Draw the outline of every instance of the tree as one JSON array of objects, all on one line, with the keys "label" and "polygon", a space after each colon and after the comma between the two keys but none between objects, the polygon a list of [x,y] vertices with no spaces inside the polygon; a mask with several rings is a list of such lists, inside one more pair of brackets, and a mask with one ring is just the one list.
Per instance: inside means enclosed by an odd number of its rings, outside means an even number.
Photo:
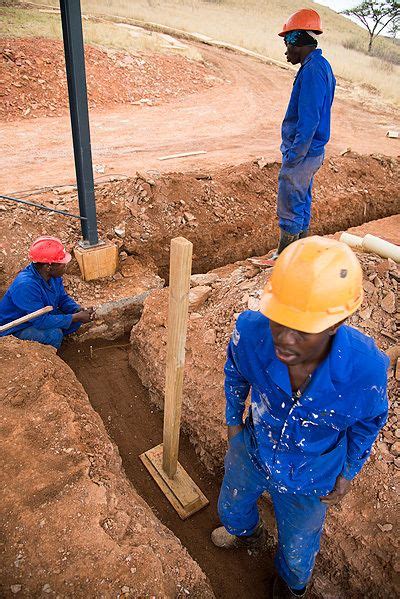
[{"label": "tree", "polygon": [[371,52],[373,41],[391,22],[398,27],[398,23],[400,16],[400,2],[397,0],[365,0],[357,6],[341,12],[348,16],[353,16],[360,20],[367,29],[369,34],[369,39],[368,52]]}]

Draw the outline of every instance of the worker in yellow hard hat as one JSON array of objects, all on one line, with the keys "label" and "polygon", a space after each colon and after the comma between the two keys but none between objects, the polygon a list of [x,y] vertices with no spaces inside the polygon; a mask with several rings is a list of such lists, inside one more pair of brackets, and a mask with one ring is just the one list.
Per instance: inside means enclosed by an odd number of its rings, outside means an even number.
[{"label": "worker in yellow hard hat", "polygon": [[[371,450],[372,445],[387,417],[387,377],[388,357],[378,349],[374,340],[343,322],[361,306],[363,295],[361,266],[349,246],[337,241],[314,236],[294,242],[279,256],[261,299],[260,311],[247,311],[239,316],[228,347],[225,371],[226,417],[229,445],[225,461],[225,473],[218,505],[222,526],[212,532],[214,545],[226,549],[257,546],[262,542],[264,533],[257,507],[257,499],[266,491],[270,494],[274,507],[278,532],[278,547],[275,561],[276,571],[273,588],[273,599],[304,597],[311,576],[328,506],[338,503],[350,489],[351,481],[361,469]],[[244,422],[245,402],[250,391],[251,402]]]},{"label": "worker in yellow hard hat", "polygon": [[272,258],[273,261],[291,242],[308,235],[311,216],[312,192],[313,178],[323,163],[325,148],[330,136],[331,108],[334,96],[336,82],[330,64],[322,55],[322,50],[317,48],[318,38],[323,32],[319,14],[314,9],[301,9],[290,16],[278,35],[284,38],[286,50],[285,54],[289,63],[300,66],[294,81],[288,106],[281,128],[282,140],[280,148],[282,155],[282,165],[278,178],[277,214],[279,218],[280,236],[278,247]]}]

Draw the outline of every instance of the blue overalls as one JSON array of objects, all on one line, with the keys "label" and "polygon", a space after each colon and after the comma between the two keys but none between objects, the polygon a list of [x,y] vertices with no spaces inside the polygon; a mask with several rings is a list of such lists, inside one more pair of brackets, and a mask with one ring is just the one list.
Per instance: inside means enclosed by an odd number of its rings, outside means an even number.
[{"label": "blue overalls", "polygon": [[51,278],[48,282],[39,274],[34,265],[30,264],[19,273],[6,292],[0,303],[0,324],[5,324],[48,305],[52,305],[54,310],[49,313],[36,318],[30,321],[16,326],[0,334],[2,336],[11,334],[20,339],[35,341],[59,348],[65,335],[75,332],[82,323],[78,322],[72,322],[72,315],[80,310],[80,306],[65,292],[61,277]]},{"label": "blue overalls", "polygon": [[278,195],[277,210],[280,228],[291,234],[297,234],[308,229],[310,225],[313,177],[322,164],[324,157],[324,148],[330,137],[331,106],[333,101],[336,82],[331,68],[319,49],[315,49],[305,59],[296,76],[286,114],[282,124],[282,165],[278,178]]},{"label": "blue overalls", "polygon": [[360,471],[369,454],[373,443],[387,417],[387,356],[379,351],[372,339],[350,327],[342,325],[333,338],[330,353],[314,372],[308,385],[301,396],[293,395],[287,366],[276,357],[268,319],[259,312],[246,311],[238,318],[228,349],[225,369],[226,421],[229,426],[242,423],[246,397],[251,389],[251,402],[244,430],[231,439],[225,461],[225,472],[218,504],[220,519],[229,533],[239,536],[250,536],[259,522],[257,500],[265,490],[270,494],[274,507],[278,532],[278,546],[275,562],[278,573],[292,589],[302,589],[310,579],[319,545],[327,507],[319,499],[331,492],[339,474],[350,480]]}]

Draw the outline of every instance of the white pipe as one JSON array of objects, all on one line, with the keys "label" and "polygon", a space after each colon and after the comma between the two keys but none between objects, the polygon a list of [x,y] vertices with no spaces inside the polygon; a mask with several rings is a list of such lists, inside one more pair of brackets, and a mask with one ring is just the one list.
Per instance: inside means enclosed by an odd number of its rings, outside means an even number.
[{"label": "white pipe", "polygon": [[390,258],[396,262],[400,264],[400,246],[389,242],[373,235],[366,234],[362,241],[362,248],[367,251],[375,253],[380,256],[384,258]]},{"label": "white pipe", "polygon": [[345,232],[343,233],[342,233],[339,239],[341,242],[345,243],[352,248],[358,249],[362,249],[363,245],[363,238],[346,232]]}]

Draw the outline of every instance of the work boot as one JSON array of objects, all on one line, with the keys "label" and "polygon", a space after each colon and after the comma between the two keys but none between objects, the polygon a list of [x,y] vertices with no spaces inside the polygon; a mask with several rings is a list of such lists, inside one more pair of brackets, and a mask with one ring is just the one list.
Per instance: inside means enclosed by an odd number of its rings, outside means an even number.
[{"label": "work boot", "polygon": [[309,229],[304,229],[306,230],[301,231],[298,237],[298,239],[303,239],[307,237],[308,237],[309,233]]},{"label": "work boot", "polygon": [[295,590],[290,588],[282,578],[277,574],[273,583],[273,588],[272,599],[294,599],[297,597],[305,597],[307,592],[307,586],[300,590]]},{"label": "work boot", "polygon": [[255,531],[251,536],[243,537],[239,537],[231,534],[222,526],[215,529],[211,535],[211,540],[217,547],[227,549],[237,549],[241,548],[254,549],[258,549],[262,547],[265,539],[265,531],[262,522],[260,521]]},{"label": "work boot", "polygon": [[299,234],[291,234],[282,229],[280,229],[280,238],[276,254],[276,258],[279,254],[281,254],[283,250],[291,244],[299,239]]}]

